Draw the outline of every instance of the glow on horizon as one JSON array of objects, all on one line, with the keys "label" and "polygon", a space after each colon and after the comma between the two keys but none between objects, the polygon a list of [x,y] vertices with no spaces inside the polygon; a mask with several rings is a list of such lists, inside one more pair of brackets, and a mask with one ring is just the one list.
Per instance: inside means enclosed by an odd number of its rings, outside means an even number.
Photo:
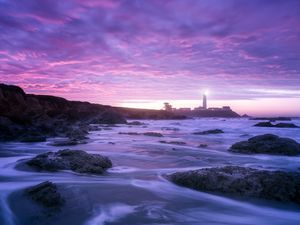
[{"label": "glow on horizon", "polygon": [[[247,114],[251,116],[293,116],[298,117],[300,114],[299,106],[300,104],[300,98],[267,98],[265,99],[239,100],[208,100],[208,107],[215,107],[230,106],[232,110],[233,110],[240,114],[240,115]],[[122,107],[136,108],[147,109],[156,109],[158,110],[163,109],[163,103],[168,102],[175,108],[190,108],[192,109],[196,107],[202,106],[202,100],[174,100],[170,101],[158,100],[152,100],[149,99],[145,100],[131,100],[125,101],[119,104]],[[288,105],[288,108],[284,107]],[[271,107],[272,111],[269,111]]]}]

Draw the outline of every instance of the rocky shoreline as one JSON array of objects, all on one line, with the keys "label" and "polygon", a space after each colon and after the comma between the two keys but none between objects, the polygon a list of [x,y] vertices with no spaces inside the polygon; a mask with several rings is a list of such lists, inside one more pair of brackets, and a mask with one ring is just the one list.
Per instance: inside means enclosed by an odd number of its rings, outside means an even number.
[{"label": "rocky shoreline", "polygon": [[[150,147],[157,151],[153,156],[168,154],[168,150],[174,154],[178,154],[174,165],[184,157],[184,168],[191,165],[199,167],[201,159],[198,155],[194,157],[198,152],[207,151],[208,155],[203,158],[206,167],[212,161],[210,149],[214,149],[214,144],[211,140],[225,138],[230,132],[229,128],[213,129],[220,125],[214,125],[201,130],[201,126],[190,129],[184,134],[185,127],[178,123],[173,123],[159,127],[151,128],[151,121],[144,123],[140,121],[127,122],[130,109],[123,111],[113,107],[80,102],[74,102],[51,96],[39,96],[25,94],[23,90],[14,86],[0,85],[0,113],[0,141],[39,142],[50,141],[45,146],[51,149],[51,151],[37,155],[29,159],[22,160],[16,166],[19,171],[24,170],[41,175],[46,174],[45,179],[38,180],[41,183],[22,189],[23,197],[32,204],[54,214],[67,207],[70,198],[65,197],[69,190],[62,190],[60,180],[52,180],[47,177],[49,173],[70,176],[63,171],[72,171],[72,175],[76,177],[80,176],[89,179],[93,177],[109,179],[113,176],[113,172],[107,170],[113,166],[112,160],[116,161],[115,165],[119,166],[118,159],[108,153],[109,157],[97,154],[90,154],[82,150],[66,149],[59,150],[55,147],[64,146],[72,146],[80,144],[89,143],[88,136],[90,131],[102,131],[111,136],[111,132],[125,140],[130,139],[143,139],[156,144]],[[163,173],[167,180],[181,186],[204,192],[232,197],[238,197],[255,198],[300,204],[300,178],[299,171],[291,171],[259,169],[246,166],[222,166],[217,165],[202,169],[176,172],[177,168],[170,174]],[[230,148],[226,145],[225,153],[228,155],[247,159],[247,155],[260,154],[273,155],[283,157],[291,157],[300,155],[300,144],[292,139],[266,133],[232,144]],[[166,114],[157,114],[153,111],[141,111],[140,117],[165,118]],[[110,141],[109,137],[105,141],[114,150],[120,146],[118,142]],[[280,123],[279,128],[296,128],[288,123]],[[271,123],[266,122],[258,124],[262,126],[275,126]],[[235,164],[228,161],[225,165]],[[89,145],[86,146],[85,150],[89,151]],[[142,152],[148,151],[141,147]],[[252,137],[250,132],[246,137]],[[171,125],[180,127],[168,127]],[[170,133],[175,139],[171,139]],[[117,176],[123,177],[123,173]],[[253,124],[248,126],[253,128]]]},{"label": "rocky shoreline", "polygon": [[[87,102],[69,101],[60,97],[41,95],[26,94],[20,87],[11,85],[0,84],[0,141],[40,142],[46,141],[48,137],[62,137],[69,138],[71,143],[75,143],[84,140],[90,129],[90,124],[125,124],[127,118],[148,119],[185,119],[185,117],[161,110],[144,110],[114,107],[97,104],[92,104]],[[141,125],[136,122],[128,125]]]}]

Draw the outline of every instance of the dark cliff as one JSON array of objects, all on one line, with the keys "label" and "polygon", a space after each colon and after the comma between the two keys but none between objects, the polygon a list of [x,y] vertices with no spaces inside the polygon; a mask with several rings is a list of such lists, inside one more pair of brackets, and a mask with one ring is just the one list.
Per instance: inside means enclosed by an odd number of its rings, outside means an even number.
[{"label": "dark cliff", "polygon": [[69,101],[60,97],[41,95],[26,94],[20,87],[11,85],[0,84],[0,140],[17,140],[24,139],[24,134],[27,140],[39,140],[41,135],[45,137],[54,136],[65,136],[69,133],[81,133],[81,136],[85,136],[83,131],[87,130],[86,126],[91,123],[106,124],[110,124],[127,123],[125,118],[132,119],[179,119],[186,118],[161,110],[146,110],[123,108],[97,104],[92,104],[87,102]]}]

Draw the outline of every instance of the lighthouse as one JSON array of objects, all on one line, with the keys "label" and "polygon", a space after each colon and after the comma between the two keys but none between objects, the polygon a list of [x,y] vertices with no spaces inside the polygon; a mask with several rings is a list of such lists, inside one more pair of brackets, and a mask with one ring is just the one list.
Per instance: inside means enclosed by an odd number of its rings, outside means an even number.
[{"label": "lighthouse", "polygon": [[207,109],[207,97],[205,92],[203,95],[203,109]]}]

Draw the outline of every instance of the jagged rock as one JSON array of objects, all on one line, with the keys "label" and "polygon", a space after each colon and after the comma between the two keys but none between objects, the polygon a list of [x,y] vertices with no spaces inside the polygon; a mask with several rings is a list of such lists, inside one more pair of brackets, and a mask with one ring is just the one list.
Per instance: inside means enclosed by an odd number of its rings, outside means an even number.
[{"label": "jagged rock", "polygon": [[144,133],[143,134],[143,135],[148,136],[158,137],[162,137],[164,136],[160,133],[154,132],[146,132]]},{"label": "jagged rock", "polygon": [[229,150],[229,151],[238,153],[251,154],[266,154],[283,155],[287,155],[291,156],[300,154],[300,144],[293,140],[294,139],[286,138],[282,138],[272,134],[265,134],[263,135],[259,135],[251,138],[246,141],[236,142],[238,143],[233,144]]},{"label": "jagged rock", "polygon": [[220,193],[237,196],[254,197],[286,202],[291,202],[300,203],[300,173],[296,172],[270,171],[266,171],[249,168],[234,166],[225,166],[227,167],[213,168],[209,168],[183,172],[177,172],[167,176],[171,181],[179,185],[205,192]]},{"label": "jagged rock", "polygon": [[66,170],[71,170],[80,173],[84,173],[101,174],[108,168],[112,167],[112,163],[109,158],[98,154],[89,154],[84,151],[78,150],[71,150],[65,149],[67,150],[61,150],[57,152],[49,152],[41,154],[27,161],[26,164],[36,169],[41,170],[51,171]]},{"label": "jagged rock", "polygon": [[29,188],[25,190],[25,194],[29,196],[32,200],[44,206],[45,207],[52,207],[59,208],[63,205],[65,201],[59,192],[58,193],[57,187],[54,183],[47,181],[46,181],[39,184]]},{"label": "jagged rock", "polygon": [[193,134],[197,135],[201,135],[216,134],[223,133],[225,132],[219,129],[212,129],[214,130],[209,130],[198,132],[193,133]]}]

